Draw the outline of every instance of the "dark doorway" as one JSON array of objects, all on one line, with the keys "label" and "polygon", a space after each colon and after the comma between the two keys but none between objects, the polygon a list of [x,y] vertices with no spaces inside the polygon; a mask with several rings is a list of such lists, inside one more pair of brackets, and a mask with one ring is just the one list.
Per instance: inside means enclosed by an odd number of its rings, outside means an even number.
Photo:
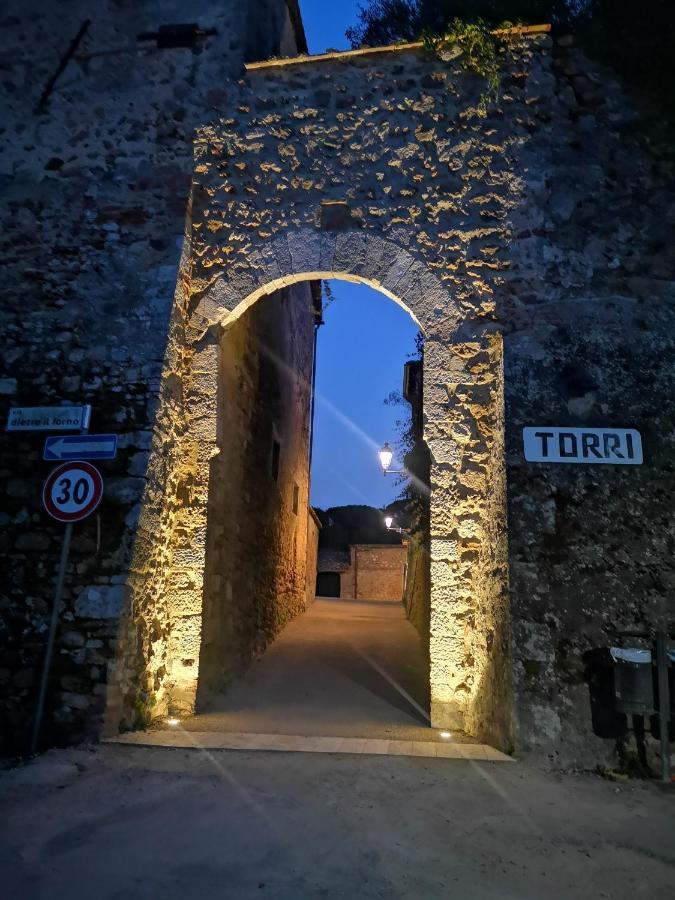
[{"label": "dark doorway", "polygon": [[317,572],[316,591],[316,596],[321,597],[329,597],[340,598],[340,572]]}]

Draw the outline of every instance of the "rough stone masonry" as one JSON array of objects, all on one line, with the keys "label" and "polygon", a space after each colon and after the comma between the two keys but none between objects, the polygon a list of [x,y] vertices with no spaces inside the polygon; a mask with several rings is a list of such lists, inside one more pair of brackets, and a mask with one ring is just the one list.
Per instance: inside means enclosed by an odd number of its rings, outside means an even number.
[{"label": "rough stone masonry", "polygon": [[[229,114],[198,132],[190,232],[191,269],[185,272],[182,314],[198,360],[213,346],[210,332],[238,315],[266,291],[304,277],[350,277],[376,286],[408,309],[425,331],[425,437],[432,454],[430,643],[432,720],[436,726],[461,727],[499,745],[544,753],[563,764],[596,762],[614,748],[607,734],[594,734],[585,653],[616,641],[617,628],[662,623],[673,615],[668,596],[672,572],[668,445],[672,419],[673,169],[665,150],[640,133],[635,113],[608,72],[596,71],[575,48],[554,46],[548,34],[529,34],[512,53],[500,100],[481,118],[478,80],[416,46],[251,67],[232,95]],[[632,427],[643,433],[646,465],[626,471],[608,467],[562,468],[524,463],[521,427],[546,424]],[[201,423],[213,420],[211,385],[200,384],[189,398]]]},{"label": "rough stone masonry", "polygon": [[[62,531],[41,509],[40,487],[51,466],[41,460],[44,434],[4,432],[7,407],[89,402],[93,408],[91,431],[119,434],[118,458],[100,465],[106,486],[99,514],[77,526],[72,545],[45,740],[63,742],[98,735],[108,692],[108,670],[120,632],[119,618],[130,600],[129,565],[143,495],[161,378],[170,380],[167,339],[190,190],[194,128],[226,107],[223,81],[240,76],[244,61],[306,50],[295,3],[274,0],[240,3],[233,0],[147,0],[129,5],[107,0],[70,0],[66,7],[37,0],[9,1],[0,13],[4,52],[0,90],[3,113],[0,129],[3,206],[0,236],[3,263],[0,470],[0,552],[3,558],[0,591],[0,753],[24,751],[33,713]],[[189,21],[213,33],[183,47],[158,40],[159,29]],[[126,714],[129,721],[152,711],[153,685],[138,680]],[[147,651],[167,623],[157,592],[147,636],[137,636],[139,654]],[[173,441],[170,434],[162,444],[163,465],[170,469]],[[51,81],[83,28],[81,39],[55,83]],[[170,548],[162,547],[157,566]]]},{"label": "rough stone masonry", "polygon": [[[192,677],[180,684],[172,634],[153,624],[176,560],[195,566],[198,595],[206,538],[210,461],[217,452],[217,370],[220,334],[261,297],[299,280],[334,276],[366,281],[406,307],[425,331],[425,437],[431,452],[431,709],[434,725],[460,727],[499,746],[547,756],[559,764],[592,764],[609,757],[620,734],[594,734],[585,661],[587,652],[614,642],[616,629],[672,620],[673,548],[672,491],[675,198],[670,150],[648,136],[611,73],[593,68],[580,52],[538,33],[523,36],[509,57],[501,96],[480,116],[480,80],[415,46],[250,68],[242,81],[212,84],[209,71],[196,70],[200,91],[214,91],[212,114],[193,107],[191,89],[182,96],[183,118],[197,128],[186,236],[173,306],[170,301],[174,270],[146,284],[142,301],[122,262],[133,254],[135,227],[149,228],[160,252],[172,228],[157,218],[135,225],[136,158],[90,179],[107,187],[89,199],[91,214],[57,229],[56,203],[45,241],[61,274],[56,284],[32,237],[45,200],[15,200],[14,218],[24,223],[19,249],[30,261],[13,284],[16,357],[26,375],[5,384],[24,403],[63,394],[68,385],[33,380],[37,360],[50,358],[61,379],[79,377],[66,347],[78,353],[102,405],[108,403],[117,377],[128,413],[130,446],[142,457],[111,489],[120,510],[117,532],[103,522],[104,559],[95,557],[96,534],[83,528],[82,580],[73,583],[73,604],[93,590],[111,618],[76,619],[63,639],[74,669],[96,667],[100,695],[107,693],[111,725],[129,713],[139,683],[166,709],[175,691],[189,704]],[[645,461],[642,467],[548,466],[524,462],[521,427],[547,425],[632,427],[642,433]],[[20,479],[8,467],[6,491],[13,499],[7,540],[14,580],[8,610],[25,603],[31,548],[16,545],[46,539],[34,498],[40,481],[25,468]],[[167,190],[164,156],[175,152],[171,129],[155,157],[143,163],[144,190]],[[97,263],[96,310],[107,311],[86,338],[77,301],[95,302],[86,281]],[[68,722],[97,724],[87,691],[73,691]],[[68,162],[46,145],[44,170],[68,176]],[[36,612],[25,638],[43,621],[45,590],[28,597]],[[33,282],[52,305],[25,306],[26,286]],[[156,356],[151,367],[136,335],[151,334]],[[112,357],[106,336],[126,333],[123,351]],[[73,166],[86,165],[86,133],[78,139]],[[121,190],[126,201],[113,217],[104,212]],[[110,136],[100,138],[103,160],[118,147]],[[19,650],[6,672],[11,682],[21,670]],[[116,123],[116,134],[134,129],[126,112]],[[157,669],[151,658],[174,653],[172,665]],[[150,301],[157,318],[137,318]],[[28,461],[33,445],[11,448]],[[79,210],[83,201],[74,187],[71,200]],[[173,128],[190,140],[181,119]]]}]

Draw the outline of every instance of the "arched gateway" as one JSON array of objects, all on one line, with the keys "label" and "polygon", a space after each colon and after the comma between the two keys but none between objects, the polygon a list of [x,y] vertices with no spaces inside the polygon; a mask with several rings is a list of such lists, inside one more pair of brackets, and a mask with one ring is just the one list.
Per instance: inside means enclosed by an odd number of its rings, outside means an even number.
[{"label": "arched gateway", "polygon": [[[219,332],[259,298],[299,280],[337,278],[362,281],[384,292],[410,312],[426,335],[424,385],[425,438],[431,453],[431,719],[435,726],[461,728],[506,748],[511,745],[510,626],[507,581],[502,356],[497,309],[500,283],[509,258],[510,216],[523,200],[523,182],[516,159],[527,139],[528,95],[519,90],[492,121],[479,115],[480,83],[414,45],[377,53],[360,52],[249,65],[246,80],[231,88],[230,117],[202,129],[197,136],[192,200],[157,432],[160,436],[150,468],[168,488],[153,496],[152,480],[140,521],[136,548],[137,596],[130,626],[146,636],[134,644],[135,662],[122,653],[117,674],[122,687],[139,663],[155,674],[156,693],[178,708],[192,708],[197,687],[211,459],[220,451],[217,415]],[[522,40],[518,66],[530,60],[541,36]],[[157,607],[164,607],[165,625],[157,629]]]},{"label": "arched gateway", "polygon": [[[504,749],[513,746],[513,720],[529,746],[558,748],[565,734],[591,733],[581,663],[580,621],[591,622],[598,642],[599,600],[579,597],[572,582],[578,572],[591,572],[585,548],[613,544],[586,514],[575,519],[567,496],[586,496],[585,473],[525,471],[519,444],[521,426],[554,420],[573,425],[621,406],[620,380],[605,384],[605,406],[594,405],[600,376],[577,377],[592,356],[611,368],[632,312],[616,298],[615,270],[596,261],[594,229],[607,207],[598,199],[593,217],[583,213],[608,158],[621,159],[615,134],[604,129],[591,146],[584,142],[583,95],[552,61],[547,29],[531,29],[517,38],[506,62],[501,96],[481,115],[481,80],[415,45],[249,64],[245,79],[229,86],[222,118],[198,130],[191,201],[145,495],[136,535],[130,585],[133,598],[122,633],[108,703],[110,727],[118,727],[141,682],[162,708],[193,709],[199,678],[211,477],[228,435],[218,417],[218,373],[223,361],[223,334],[260,298],[304,279],[344,278],[364,282],[382,291],[410,312],[425,333],[424,436],[431,453],[431,717],[433,726],[459,727]],[[554,543],[572,518],[583,540],[566,539],[565,567],[559,566]],[[614,123],[623,109],[611,91],[603,107],[592,98],[594,114]],[[512,597],[517,609],[510,610],[506,513],[508,468]],[[602,190],[638,197],[640,186],[626,180]],[[616,607],[633,602],[614,578]],[[594,474],[612,497],[613,472]],[[579,146],[585,147],[583,168],[573,162]],[[512,617],[518,661],[512,666]],[[505,440],[504,394],[510,419]],[[511,709],[514,674],[518,708]]]},{"label": "arched gateway", "polygon": [[[510,707],[510,651],[506,561],[501,338],[468,314],[464,322],[451,284],[445,287],[414,254],[372,230],[324,231],[305,228],[285,232],[264,242],[264,250],[251,262],[253,282],[243,289],[239,278],[232,283],[224,273],[199,301],[190,321],[201,347],[192,363],[205,375],[191,387],[188,403],[203,435],[197,451],[203,459],[201,498],[208,495],[208,460],[218,447],[217,382],[207,374],[217,371],[220,349],[215,326],[227,326],[258,298],[300,280],[339,278],[362,282],[382,291],[410,312],[425,333],[424,397],[425,439],[431,452],[431,627],[430,646],[432,723],[440,727],[466,728],[504,744],[508,743]],[[186,537],[193,551],[204,533],[198,509],[194,509],[196,528]],[[200,555],[190,570],[191,582],[199,584],[203,562]]]}]

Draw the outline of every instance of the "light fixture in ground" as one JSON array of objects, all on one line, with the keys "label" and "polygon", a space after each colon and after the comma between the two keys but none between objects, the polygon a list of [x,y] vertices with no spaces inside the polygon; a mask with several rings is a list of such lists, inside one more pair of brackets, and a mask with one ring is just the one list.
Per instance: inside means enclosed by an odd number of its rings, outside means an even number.
[{"label": "light fixture in ground", "polygon": [[172,726],[176,726],[180,724],[180,720],[177,718],[173,717],[169,717],[166,721],[168,725]]},{"label": "light fixture in ground", "polygon": [[442,739],[450,739],[453,735],[449,732],[445,731],[441,731],[439,734]]}]

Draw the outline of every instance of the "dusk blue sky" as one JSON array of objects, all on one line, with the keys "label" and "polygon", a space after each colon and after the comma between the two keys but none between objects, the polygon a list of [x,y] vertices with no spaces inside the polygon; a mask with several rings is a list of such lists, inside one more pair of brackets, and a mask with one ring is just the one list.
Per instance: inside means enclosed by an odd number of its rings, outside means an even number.
[{"label": "dusk blue sky", "polygon": [[385,440],[394,446],[397,436],[395,421],[404,417],[409,407],[385,405],[384,400],[393,391],[401,391],[404,363],[415,350],[415,338],[418,328],[408,313],[384,295],[366,286],[334,280],[330,282],[335,298],[324,313],[325,324],[319,330],[318,343],[315,417],[311,502],[319,508],[349,504],[365,504],[380,507],[396,498],[401,490],[394,476],[383,477],[377,452]]},{"label": "dusk blue sky", "polygon": [[[384,400],[393,391],[401,391],[404,363],[414,351],[414,342],[418,329],[408,314],[390,299],[366,286],[343,281],[330,281],[335,300],[324,312],[325,325],[319,329],[318,343],[315,418],[311,503],[320,508],[349,504],[365,504],[381,507],[397,497],[401,489],[395,477],[382,475],[376,451],[385,440],[394,445],[397,437],[395,422],[406,414],[406,408],[385,405]],[[299,0],[310,53],[320,53],[328,48],[350,49],[344,30],[357,22],[357,0]]]},{"label": "dusk blue sky", "polygon": [[[322,53],[329,48],[340,50],[349,49],[350,45],[345,36],[345,32],[347,28],[356,24],[358,20],[357,15],[359,3],[355,0],[300,0],[300,8],[310,54]],[[361,5],[367,5],[366,0],[361,0]]]}]

